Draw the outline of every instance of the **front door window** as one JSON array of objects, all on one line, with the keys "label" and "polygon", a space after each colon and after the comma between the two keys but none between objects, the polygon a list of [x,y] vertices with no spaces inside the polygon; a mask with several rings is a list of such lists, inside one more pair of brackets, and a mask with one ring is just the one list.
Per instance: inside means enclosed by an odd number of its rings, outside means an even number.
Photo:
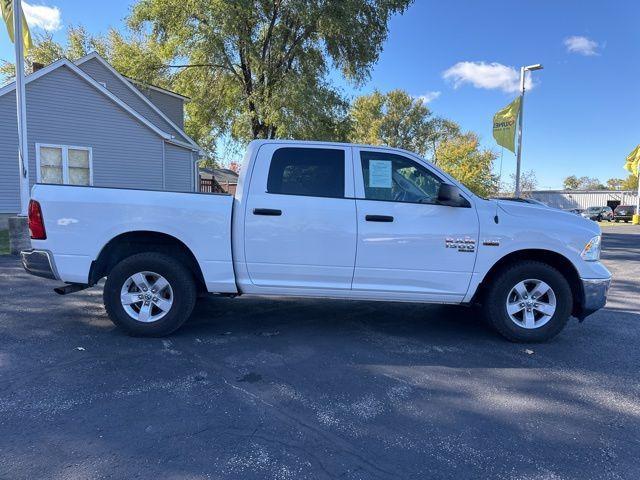
[{"label": "front door window", "polygon": [[365,196],[366,200],[379,200],[410,203],[416,203],[437,204],[438,191],[442,182],[434,175],[416,162],[399,155],[382,152],[374,152],[362,151],[361,159]]}]

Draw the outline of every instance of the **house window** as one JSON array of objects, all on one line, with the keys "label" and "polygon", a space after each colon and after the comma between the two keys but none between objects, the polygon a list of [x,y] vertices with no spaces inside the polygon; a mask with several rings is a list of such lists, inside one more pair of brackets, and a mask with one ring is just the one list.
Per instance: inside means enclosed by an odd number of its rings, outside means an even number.
[{"label": "house window", "polygon": [[93,185],[92,156],[92,152],[91,148],[84,147],[42,144],[36,144],[37,182],[42,183],[76,185]]}]

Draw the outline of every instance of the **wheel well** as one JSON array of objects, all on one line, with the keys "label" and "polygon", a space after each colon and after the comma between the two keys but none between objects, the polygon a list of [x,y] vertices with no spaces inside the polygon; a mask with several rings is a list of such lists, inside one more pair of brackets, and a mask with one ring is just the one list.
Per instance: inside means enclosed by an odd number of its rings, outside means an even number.
[{"label": "wheel well", "polygon": [[108,275],[111,270],[122,260],[132,255],[151,251],[168,254],[177,259],[181,260],[192,272],[201,290],[206,290],[203,274],[195,257],[189,248],[180,240],[170,235],[152,231],[136,231],[122,234],[113,238],[104,246],[97,259],[92,262],[89,277],[89,284],[94,285],[102,278]]},{"label": "wheel well", "polygon": [[509,265],[526,260],[533,260],[545,263],[555,268],[563,274],[567,280],[571,289],[573,298],[573,314],[577,313],[582,302],[582,284],[578,273],[571,261],[562,255],[552,251],[537,249],[528,249],[513,252],[505,256],[495,263],[485,276],[478,288],[472,300],[472,303],[480,303],[486,291],[487,287],[499,273]]}]

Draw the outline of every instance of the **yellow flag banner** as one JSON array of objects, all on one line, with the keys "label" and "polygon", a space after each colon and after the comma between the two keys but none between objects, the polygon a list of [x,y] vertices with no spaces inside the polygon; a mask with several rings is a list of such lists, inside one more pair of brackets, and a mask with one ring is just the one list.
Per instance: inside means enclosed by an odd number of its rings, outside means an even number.
[{"label": "yellow flag banner", "polygon": [[515,136],[516,126],[520,108],[520,96],[504,108],[496,113],[493,118],[493,136],[497,143],[505,148],[515,153]]},{"label": "yellow flag banner", "polygon": [[[0,10],[5,23],[6,24],[8,33],[11,41],[15,42],[13,15],[13,4],[12,0],[0,0]],[[23,12],[21,12],[22,26],[23,51],[25,56],[32,46],[32,42],[30,32]]]},{"label": "yellow flag banner", "polygon": [[626,162],[624,166],[630,173],[634,174],[638,174],[640,170],[640,144],[626,157]]}]

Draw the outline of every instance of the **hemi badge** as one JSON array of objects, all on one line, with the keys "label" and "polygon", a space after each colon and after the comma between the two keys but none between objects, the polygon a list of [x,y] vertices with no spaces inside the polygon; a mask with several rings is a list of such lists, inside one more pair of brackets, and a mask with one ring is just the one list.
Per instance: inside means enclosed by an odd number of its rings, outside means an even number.
[{"label": "hemi badge", "polygon": [[500,241],[496,239],[491,239],[487,240],[484,240],[483,243],[484,246],[498,246],[500,245]]}]

